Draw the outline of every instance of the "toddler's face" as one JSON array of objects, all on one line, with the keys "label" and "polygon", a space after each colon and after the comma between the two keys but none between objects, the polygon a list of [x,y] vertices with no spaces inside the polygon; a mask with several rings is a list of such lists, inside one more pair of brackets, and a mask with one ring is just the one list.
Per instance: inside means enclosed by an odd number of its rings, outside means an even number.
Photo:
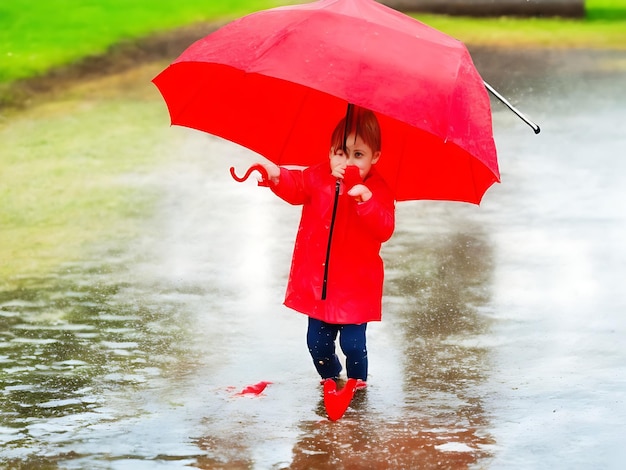
[{"label": "toddler's face", "polygon": [[361,179],[365,179],[372,167],[378,160],[380,156],[380,151],[375,152],[362,140],[360,136],[355,137],[354,132],[347,137],[346,141],[347,153],[342,149],[331,149],[329,156],[330,160],[331,172],[337,168],[345,169],[348,165],[353,165],[359,168],[359,172]]}]

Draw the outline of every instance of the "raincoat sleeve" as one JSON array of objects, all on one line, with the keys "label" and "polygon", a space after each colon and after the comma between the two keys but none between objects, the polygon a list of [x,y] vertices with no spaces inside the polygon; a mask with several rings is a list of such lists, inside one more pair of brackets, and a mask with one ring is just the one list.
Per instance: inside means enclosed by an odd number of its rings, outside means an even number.
[{"label": "raincoat sleeve", "polygon": [[305,203],[308,197],[305,186],[304,170],[296,169],[287,169],[280,166],[280,175],[279,182],[270,186],[271,190],[279,197],[285,201],[293,205],[301,205]]},{"label": "raincoat sleeve", "polygon": [[395,227],[395,206],[393,198],[384,188],[371,188],[372,192],[372,196],[368,201],[357,204],[356,210],[363,223],[368,227],[373,236],[377,238],[381,243],[387,241],[393,234]]}]

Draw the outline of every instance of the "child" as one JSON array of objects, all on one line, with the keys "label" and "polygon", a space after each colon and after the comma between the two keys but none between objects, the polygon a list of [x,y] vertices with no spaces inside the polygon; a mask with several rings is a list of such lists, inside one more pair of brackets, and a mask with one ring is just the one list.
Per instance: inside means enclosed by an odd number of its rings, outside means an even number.
[{"label": "child", "polygon": [[[307,344],[315,366],[323,381],[330,378],[337,379],[342,368],[335,351],[335,342],[338,334],[340,346],[346,357],[347,377],[357,379],[357,388],[365,388],[368,372],[368,362],[366,344],[366,329],[368,321],[381,321],[381,308],[383,288],[383,262],[379,255],[381,244],[391,238],[395,223],[393,194],[373,167],[381,156],[381,138],[379,124],[373,112],[355,106],[350,124],[346,127],[345,118],[338,123],[332,135],[328,162],[300,170],[287,169],[273,164],[264,164],[272,191],[282,199],[294,205],[303,205],[301,220],[296,239],[285,301],[286,306],[309,316],[307,338]],[[331,222],[337,184],[339,188],[335,222]],[[357,184],[348,181],[348,175],[358,170]],[[334,228],[329,249],[331,224]]]}]

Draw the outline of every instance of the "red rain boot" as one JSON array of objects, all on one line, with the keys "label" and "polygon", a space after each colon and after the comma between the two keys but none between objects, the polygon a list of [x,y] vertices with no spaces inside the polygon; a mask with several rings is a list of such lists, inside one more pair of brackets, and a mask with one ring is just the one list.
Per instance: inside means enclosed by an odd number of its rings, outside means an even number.
[{"label": "red rain boot", "polygon": [[345,387],[337,392],[335,380],[327,379],[324,382],[324,402],[327,413],[330,420],[333,421],[339,420],[344,414],[350,404],[355,392],[357,380],[350,378],[346,383]]}]

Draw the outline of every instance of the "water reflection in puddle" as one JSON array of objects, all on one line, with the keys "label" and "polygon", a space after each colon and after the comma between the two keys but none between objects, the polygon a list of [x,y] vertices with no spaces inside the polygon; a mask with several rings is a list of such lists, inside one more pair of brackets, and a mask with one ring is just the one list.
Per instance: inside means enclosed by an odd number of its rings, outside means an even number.
[{"label": "water reflection in puddle", "polygon": [[152,308],[148,303],[130,303],[118,294],[128,286],[117,282],[111,267],[103,266],[102,274],[86,271],[84,266],[71,266],[53,280],[26,280],[18,291],[0,293],[0,306],[2,370],[2,426],[0,436],[3,446],[3,458],[56,454],[52,449],[58,447],[63,453],[72,451],[84,432],[106,424],[141,415],[141,407],[133,407],[130,402],[124,407],[112,406],[111,397],[128,395],[154,378],[167,373],[169,364],[185,354],[180,338],[187,322],[172,310],[177,306],[167,302],[159,302],[158,308]]}]

